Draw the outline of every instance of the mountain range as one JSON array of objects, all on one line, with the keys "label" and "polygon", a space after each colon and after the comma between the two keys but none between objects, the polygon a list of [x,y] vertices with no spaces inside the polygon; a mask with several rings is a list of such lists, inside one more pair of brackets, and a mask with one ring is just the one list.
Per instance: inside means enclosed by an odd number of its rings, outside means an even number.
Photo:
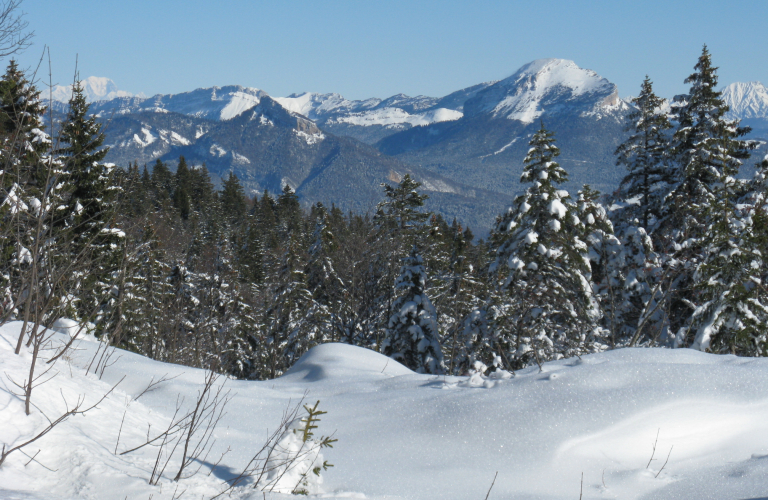
[{"label": "mountain range", "polygon": [[[249,192],[278,191],[288,183],[305,203],[334,203],[346,210],[371,211],[381,198],[381,182],[398,182],[406,172],[419,179],[430,198],[428,207],[450,219],[454,218],[484,234],[520,187],[519,179],[530,136],[543,124],[554,133],[562,153],[558,160],[571,176],[565,187],[573,192],[586,183],[605,193],[615,189],[625,172],[615,165],[614,150],[625,139],[624,118],[632,104],[619,98],[617,86],[599,75],[564,59],[542,59],[531,62],[503,80],[478,84],[440,98],[398,94],[386,99],[349,100],[338,94],[305,93],[276,98],[259,89],[237,86],[215,87],[172,95],[136,96],[119,90],[111,80],[92,77],[84,81],[92,112],[102,121],[110,150],[107,160],[122,166],[134,161],[150,165],[159,158],[173,165],[182,154],[193,164],[206,164],[216,182],[228,172],[234,172]],[[731,109],[728,116],[754,128],[751,136],[760,146],[760,159],[765,153],[768,131],[768,90],[758,82],[728,84],[723,90],[723,98]],[[72,87],[54,88],[54,111],[63,112]]]}]

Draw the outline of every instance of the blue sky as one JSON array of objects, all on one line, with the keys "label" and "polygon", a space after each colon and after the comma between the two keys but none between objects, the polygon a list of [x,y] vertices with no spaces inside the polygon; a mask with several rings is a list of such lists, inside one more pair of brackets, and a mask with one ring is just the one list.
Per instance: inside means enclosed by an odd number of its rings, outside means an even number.
[{"label": "blue sky", "polygon": [[[277,97],[305,91],[337,92],[348,98],[386,97],[398,93],[440,96],[477,83],[504,78],[529,61],[549,57],[571,59],[616,83],[622,96],[635,95],[646,72],[654,80],[658,94],[668,97],[686,90],[683,80],[690,74],[704,43],[709,46],[722,83],[759,80],[768,85],[768,1],[741,2],[683,1],[668,2],[576,1],[402,1],[398,0],[360,1],[154,0],[25,0],[22,7],[30,28],[36,32],[35,44],[18,58],[26,68],[36,66],[45,45],[49,46],[54,83],[71,83],[77,54],[81,76],[105,76],[113,79],[120,89],[149,95],[181,92],[201,87],[235,84],[260,88]],[[48,80],[46,60],[43,79]]]}]

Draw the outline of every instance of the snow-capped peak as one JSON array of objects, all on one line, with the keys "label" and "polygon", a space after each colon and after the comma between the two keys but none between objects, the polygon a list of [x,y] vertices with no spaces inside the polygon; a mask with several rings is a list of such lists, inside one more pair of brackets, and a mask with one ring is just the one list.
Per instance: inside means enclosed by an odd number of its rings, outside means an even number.
[{"label": "snow-capped peak", "polygon": [[509,77],[498,82],[480,93],[465,105],[465,114],[491,113],[495,116],[530,123],[546,112],[548,107],[555,105],[559,107],[566,103],[574,104],[580,101],[591,108],[595,105],[619,105],[618,92],[616,86],[593,71],[581,68],[572,61],[563,59],[539,59],[526,64]]},{"label": "snow-capped peak", "polygon": [[[118,89],[117,85],[110,78],[91,76],[79,82],[82,86],[87,101],[92,102],[104,100],[109,100],[120,97],[134,97],[132,93]],[[55,85],[52,90],[52,97],[54,101],[67,102],[71,99],[72,93],[72,85]],[[143,97],[143,94],[139,94],[138,97]]]},{"label": "snow-capped peak", "polygon": [[761,82],[739,82],[733,83],[725,87],[722,92],[722,99],[730,108],[727,118],[734,119],[768,118],[768,89]]},{"label": "snow-capped peak", "polygon": [[293,94],[287,97],[277,97],[273,99],[289,111],[300,114],[314,120],[327,113],[337,111],[347,111],[355,106],[356,103],[348,100],[339,94],[335,93],[323,94],[312,92],[306,92],[299,94]]}]

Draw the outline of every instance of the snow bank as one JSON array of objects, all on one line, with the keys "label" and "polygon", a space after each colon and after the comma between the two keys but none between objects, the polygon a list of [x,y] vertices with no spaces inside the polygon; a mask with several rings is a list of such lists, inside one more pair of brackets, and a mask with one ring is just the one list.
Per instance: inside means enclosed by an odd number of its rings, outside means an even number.
[{"label": "snow bank", "polygon": [[[319,402],[324,414],[317,435],[334,433],[339,442],[322,453],[335,466],[323,474],[321,498],[454,499],[483,498],[497,470],[498,474],[490,499],[579,499],[580,479],[584,473],[583,499],[692,499],[761,498],[768,492],[768,392],[768,360],[709,355],[691,350],[625,349],[555,362],[517,372],[513,378],[488,381],[417,375],[396,362],[371,351],[340,344],[328,344],[314,348],[281,378],[264,382],[226,381],[234,396],[216,433],[217,443],[197,476],[180,482],[178,493],[186,489],[182,498],[209,498],[241,470],[265,439],[268,430],[275,430],[286,407],[300,401]],[[32,400],[40,408],[27,417],[9,379],[23,381],[29,367],[29,354],[13,355],[19,323],[1,326],[0,332],[0,442],[10,444],[31,435],[47,423],[40,410],[50,418],[63,410],[62,393],[69,401],[84,394],[88,403],[96,400],[125,375],[126,379],[97,409],[83,417],[73,417],[29,448],[30,457],[40,450],[34,462],[19,454],[12,455],[0,469],[0,498],[81,499],[172,498],[174,459],[157,487],[147,484],[157,450],[148,449],[126,455],[114,455],[145,441],[149,424],[154,430],[168,424],[179,396],[190,405],[204,380],[200,370],[156,362],[118,350],[101,380],[85,371],[98,343],[85,342],[55,366],[57,377],[36,389]],[[261,499],[263,494],[246,486],[233,497]],[[149,382],[168,379],[139,397]],[[218,467],[213,467],[227,447],[231,448]],[[126,418],[117,444],[122,415]],[[288,498],[269,493],[266,498]],[[69,337],[59,333],[58,343]]]}]

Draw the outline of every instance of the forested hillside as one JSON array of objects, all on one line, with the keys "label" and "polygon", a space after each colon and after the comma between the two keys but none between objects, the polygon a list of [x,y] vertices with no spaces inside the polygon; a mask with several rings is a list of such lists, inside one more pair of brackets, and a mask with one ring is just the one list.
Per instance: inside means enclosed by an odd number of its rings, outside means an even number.
[{"label": "forested hillside", "polygon": [[557,133],[542,123],[531,139],[520,182],[527,187],[497,219],[489,241],[477,240],[460,220],[446,220],[423,210],[427,197],[410,175],[383,187],[375,213],[346,212],[317,203],[305,211],[290,187],[248,198],[233,173],[216,192],[205,167],[191,167],[182,156],[174,173],[161,161],[124,170],[104,163],[103,134],[77,85],[61,128],[42,131],[45,109],[34,86],[12,61],[1,81],[4,148],[2,235],[3,320],[18,319],[26,324],[18,343],[31,342],[62,318],[73,320],[108,344],[125,347],[158,360],[204,367],[241,378],[262,379],[280,376],[313,345],[338,341],[377,350],[420,372],[462,374],[490,369],[511,371],[549,360],[624,346],[689,346],[710,352],[757,356],[766,354],[766,263],[761,255],[768,240],[765,207],[766,161],[758,162],[756,178],[745,182],[736,178],[755,144],[742,139],[748,130],[723,117],[727,110],[718,91],[716,72],[706,47],[688,80],[690,92],[674,101],[668,114],[647,78],[625,124],[630,136],[616,151],[616,162],[627,172],[619,190],[608,198],[586,186],[575,194],[563,189],[569,174],[558,165]]}]

